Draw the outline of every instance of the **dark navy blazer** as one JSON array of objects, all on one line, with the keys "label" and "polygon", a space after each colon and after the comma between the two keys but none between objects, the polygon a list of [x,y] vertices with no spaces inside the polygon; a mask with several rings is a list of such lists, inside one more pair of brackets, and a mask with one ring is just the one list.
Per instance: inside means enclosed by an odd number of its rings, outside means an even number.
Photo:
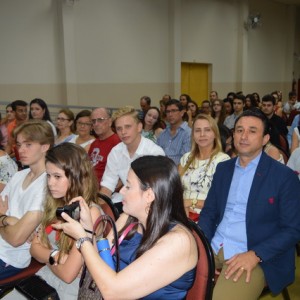
[{"label": "dark navy blazer", "polygon": [[[261,266],[264,272],[266,281],[271,291],[275,294],[279,293],[285,286],[293,282],[295,278],[295,245],[300,239],[300,182],[297,175],[289,168],[269,157],[263,152],[255,173],[248,200],[246,214],[246,226],[248,249],[255,251],[262,260]],[[235,158],[218,164],[204,207],[201,212],[198,224],[206,234],[207,238],[211,241],[215,233],[217,227],[222,220],[237,158]]]}]

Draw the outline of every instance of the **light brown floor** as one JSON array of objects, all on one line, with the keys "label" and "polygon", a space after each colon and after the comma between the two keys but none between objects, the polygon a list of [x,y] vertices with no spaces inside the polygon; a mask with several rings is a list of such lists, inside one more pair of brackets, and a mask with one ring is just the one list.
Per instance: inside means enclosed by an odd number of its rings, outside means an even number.
[{"label": "light brown floor", "polygon": [[[296,261],[296,278],[294,283],[290,286],[288,288],[289,293],[290,297],[291,300],[300,300],[300,257],[297,256]],[[281,294],[280,294],[275,297],[270,294],[260,298],[260,300],[282,300],[283,298]]]}]

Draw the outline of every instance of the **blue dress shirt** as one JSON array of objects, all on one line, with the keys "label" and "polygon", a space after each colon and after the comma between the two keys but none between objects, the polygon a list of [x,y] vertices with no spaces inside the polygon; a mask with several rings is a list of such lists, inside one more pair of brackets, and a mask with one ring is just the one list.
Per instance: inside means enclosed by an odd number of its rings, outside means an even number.
[{"label": "blue dress shirt", "polygon": [[173,137],[171,134],[170,128],[169,126],[161,132],[157,139],[157,143],[164,151],[167,157],[168,157],[174,161],[176,165],[178,165],[182,156],[186,153],[190,151],[191,147],[191,129],[188,125],[187,122],[183,122],[177,130],[176,134]]},{"label": "blue dress shirt", "polygon": [[224,258],[229,259],[236,254],[248,251],[247,245],[246,222],[245,224],[246,216],[246,212],[249,195],[256,169],[261,156],[261,152],[257,157],[248,164],[245,168],[241,166],[239,158],[236,160],[234,172],[229,192],[226,206],[223,218],[217,229],[212,241],[212,247],[216,255],[223,246]]}]

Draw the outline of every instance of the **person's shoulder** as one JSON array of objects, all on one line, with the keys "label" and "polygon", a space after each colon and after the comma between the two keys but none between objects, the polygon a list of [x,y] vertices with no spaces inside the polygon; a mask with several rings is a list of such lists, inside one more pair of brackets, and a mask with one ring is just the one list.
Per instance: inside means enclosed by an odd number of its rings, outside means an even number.
[{"label": "person's shoulder", "polygon": [[291,157],[293,156],[294,157],[299,157],[300,159],[300,147],[297,148],[292,152]]},{"label": "person's shoulder", "polygon": [[19,175],[17,176],[23,176],[28,174],[31,170],[30,168],[26,168],[26,169],[21,170],[16,173],[17,174]]},{"label": "person's shoulder", "polygon": [[185,131],[189,133],[191,132],[191,129],[189,125],[188,127],[188,123],[185,121],[180,125],[180,129],[181,128]]},{"label": "person's shoulder", "polygon": [[191,153],[190,151],[188,152],[184,154],[183,154],[181,159],[184,161],[186,161],[189,157]]},{"label": "person's shoulder", "polygon": [[139,147],[142,153],[138,153],[144,155],[148,154],[165,155],[165,154],[162,148],[158,145],[149,139],[142,136],[141,139],[141,148]]},{"label": "person's shoulder", "polygon": [[211,161],[213,169],[214,167],[215,169],[217,165],[225,161],[230,160],[230,159],[229,155],[221,151],[217,153],[213,156]]},{"label": "person's shoulder", "polygon": [[229,155],[221,151],[219,152],[215,155],[216,160],[218,160],[223,161],[228,160],[230,159]]},{"label": "person's shoulder", "polygon": [[120,138],[119,137],[116,133],[114,133],[108,138],[118,143],[121,142]]},{"label": "person's shoulder", "polygon": [[278,123],[284,124],[285,126],[285,121],[282,119],[283,118],[274,113],[271,119],[272,120]]},{"label": "person's shoulder", "polygon": [[299,122],[300,114],[298,114],[294,117],[291,128],[294,128],[292,127],[297,126],[298,122]]},{"label": "person's shoulder", "polygon": [[95,147],[97,147],[98,144],[100,144],[100,140],[97,138],[91,143],[88,153],[90,154]]},{"label": "person's shoulder", "polygon": [[75,134],[71,134],[70,136],[65,139],[65,141],[68,141],[70,143],[74,143],[75,144],[78,137],[79,136]]},{"label": "person's shoulder", "polygon": [[228,173],[228,169],[229,170],[233,168],[234,168],[237,157],[233,158],[230,158],[230,156],[227,160],[224,156],[225,159],[220,160],[220,159],[217,160],[218,162],[216,166],[216,171],[214,172],[218,174],[217,175],[221,174],[221,177],[225,177],[223,175],[224,173]]},{"label": "person's shoulder", "polygon": [[115,153],[116,152],[120,151],[124,151],[124,149],[127,149],[126,145],[122,142],[117,143],[112,149],[111,152]]},{"label": "person's shoulder", "polygon": [[291,175],[295,173],[288,167],[284,164],[274,159],[265,153],[263,152],[260,159],[259,164],[263,168],[265,168],[268,164],[271,170],[272,174],[276,174],[275,178],[279,178],[281,179],[283,178]]},{"label": "person's shoulder", "polygon": [[290,156],[288,161],[286,165],[291,168],[293,169],[295,167],[294,165],[298,160],[300,163],[300,147],[299,147],[295,149]]},{"label": "person's shoulder", "polygon": [[106,143],[104,144],[110,143],[108,144],[116,145],[120,143],[121,141],[119,137],[116,133],[113,133],[112,135],[103,140],[101,140],[97,139],[103,144]]},{"label": "person's shoulder", "polygon": [[231,122],[229,121],[233,118],[233,114],[229,115],[225,118],[225,119],[223,123],[223,124],[227,124],[229,122]]},{"label": "person's shoulder", "polygon": [[170,130],[170,127],[168,126],[164,129],[163,129],[158,137],[158,139],[163,136],[168,134]]},{"label": "person's shoulder", "polygon": [[184,226],[180,224],[177,224],[167,233],[160,239],[160,241],[165,242],[172,245],[172,248],[176,247],[176,245],[180,245],[180,247],[181,247],[185,246],[188,251],[190,251],[191,247],[197,247],[196,244],[194,237],[192,233],[189,229]]},{"label": "person's shoulder", "polygon": [[10,181],[14,181],[13,182],[17,180],[24,179],[31,170],[29,169],[31,168],[27,168],[16,172],[13,176],[9,182],[10,184]]}]

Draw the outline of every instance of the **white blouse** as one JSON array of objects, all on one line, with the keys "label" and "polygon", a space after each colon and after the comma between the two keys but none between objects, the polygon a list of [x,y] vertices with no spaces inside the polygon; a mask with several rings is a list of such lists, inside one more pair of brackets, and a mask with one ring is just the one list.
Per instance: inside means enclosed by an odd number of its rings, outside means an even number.
[{"label": "white blouse", "polygon": [[[209,159],[203,160],[195,159],[194,164],[192,162],[191,164],[182,176],[182,182],[184,190],[183,199],[192,199],[205,200],[207,196],[209,190],[211,186],[212,180],[218,163],[230,159],[228,155],[222,152],[218,152],[214,157],[208,166]],[[190,151],[182,156],[180,163],[183,168],[186,164],[190,155]]]}]

